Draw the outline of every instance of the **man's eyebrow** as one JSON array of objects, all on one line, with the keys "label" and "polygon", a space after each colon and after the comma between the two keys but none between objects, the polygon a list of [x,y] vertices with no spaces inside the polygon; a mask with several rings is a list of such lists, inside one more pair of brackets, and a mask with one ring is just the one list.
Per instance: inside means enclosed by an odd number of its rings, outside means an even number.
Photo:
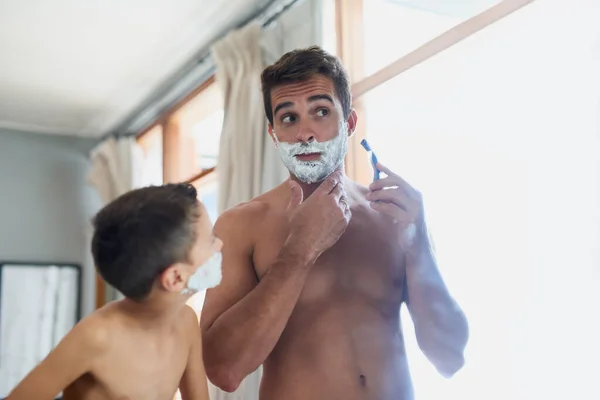
[{"label": "man's eyebrow", "polygon": [[333,105],[334,103],[333,99],[330,95],[324,94],[319,94],[309,97],[309,102],[312,102],[320,100],[325,100],[329,102]]},{"label": "man's eyebrow", "polygon": [[279,111],[284,108],[288,108],[294,105],[293,104],[293,103],[288,101],[288,102],[279,103],[275,108],[273,113],[275,116],[278,112]]},{"label": "man's eyebrow", "polygon": [[[333,99],[330,95],[326,94],[318,94],[316,95],[310,96],[308,99],[309,102],[313,102],[321,100],[325,100],[329,102],[333,105],[334,103]],[[281,109],[288,108],[293,106],[293,102],[284,102],[280,103],[275,107],[274,112],[273,114],[276,115]]]}]

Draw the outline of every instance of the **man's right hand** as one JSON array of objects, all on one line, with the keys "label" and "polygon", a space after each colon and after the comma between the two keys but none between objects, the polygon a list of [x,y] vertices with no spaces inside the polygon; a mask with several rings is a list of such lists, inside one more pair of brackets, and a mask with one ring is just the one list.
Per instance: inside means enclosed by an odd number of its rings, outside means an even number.
[{"label": "man's right hand", "polygon": [[321,184],[305,202],[302,189],[296,181],[290,181],[291,192],[289,205],[287,210],[290,223],[290,229],[286,246],[294,248],[294,253],[300,253],[311,261],[315,260],[325,251],[335,244],[345,231],[351,218],[351,212],[343,185],[343,176],[340,171],[336,171],[324,180]]}]

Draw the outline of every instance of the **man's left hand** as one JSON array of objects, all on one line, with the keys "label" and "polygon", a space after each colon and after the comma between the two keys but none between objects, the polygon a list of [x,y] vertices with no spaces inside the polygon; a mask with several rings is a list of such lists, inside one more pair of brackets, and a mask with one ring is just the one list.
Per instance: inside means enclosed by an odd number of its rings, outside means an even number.
[{"label": "man's left hand", "polygon": [[380,171],[384,172],[387,176],[374,182],[369,186],[370,192],[367,196],[372,208],[381,212],[391,218],[394,223],[398,224],[402,232],[402,245],[409,247],[413,245],[421,224],[423,223],[423,211],[422,198],[420,192],[415,189],[402,178],[378,162],[377,167]]}]

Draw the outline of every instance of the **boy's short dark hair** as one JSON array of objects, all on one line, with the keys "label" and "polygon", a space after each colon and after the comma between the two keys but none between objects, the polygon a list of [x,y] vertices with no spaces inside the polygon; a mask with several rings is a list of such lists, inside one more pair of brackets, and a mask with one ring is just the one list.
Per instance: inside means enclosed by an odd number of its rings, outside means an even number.
[{"label": "boy's short dark hair", "polygon": [[273,125],[273,110],[271,98],[271,91],[278,86],[306,81],[318,75],[326,76],[333,81],[337,95],[341,103],[345,119],[350,115],[352,104],[351,92],[348,73],[339,58],[328,53],[318,46],[312,46],[307,48],[294,50],[285,54],[274,64],[265,68],[261,75],[261,80],[264,106],[266,116],[270,124]]},{"label": "boy's short dark hair", "polygon": [[195,223],[200,216],[196,190],[191,184],[168,184],[160,186],[152,186],[133,190],[119,197],[100,210],[93,220],[94,230],[91,248],[95,264],[98,272],[104,280],[132,300],[143,300],[150,292],[156,278],[167,268],[174,263],[188,261],[189,253],[196,239]]}]

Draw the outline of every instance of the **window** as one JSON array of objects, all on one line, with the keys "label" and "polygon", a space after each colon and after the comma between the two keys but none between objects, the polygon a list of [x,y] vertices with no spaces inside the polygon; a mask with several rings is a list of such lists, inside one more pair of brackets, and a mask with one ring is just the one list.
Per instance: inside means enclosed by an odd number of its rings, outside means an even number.
[{"label": "window", "polygon": [[[591,289],[590,271],[598,266],[592,255],[594,223],[590,216],[597,212],[592,185],[597,159],[597,120],[597,77],[590,58],[595,45],[597,58],[598,27],[588,6],[570,11],[557,2],[533,2],[447,49],[392,76],[371,82],[355,99],[362,111],[358,124],[363,124],[366,136],[381,161],[423,192],[428,222],[435,240],[436,254],[443,276],[469,318],[471,337],[467,348],[465,368],[449,381],[440,377],[421,353],[416,342],[409,314],[402,309],[402,320],[408,359],[418,399],[448,398],[485,399],[591,398],[593,379],[583,357],[596,339],[578,326],[590,318],[575,304],[589,304],[591,297],[582,293],[580,283]],[[409,42],[383,50],[365,46],[364,67],[370,76],[379,75],[382,69],[467,16],[464,12],[450,21],[447,17],[414,17],[421,25]],[[364,1],[364,42],[376,43],[375,33],[387,31],[405,29],[396,22],[369,16],[368,8],[386,5],[386,16],[402,1]],[[575,271],[580,284],[565,283],[565,265],[569,265],[569,275]],[[555,221],[556,209],[569,209],[569,216]],[[576,324],[578,340],[571,339]],[[562,30],[555,30],[556,22],[561,20]],[[365,82],[355,79],[355,89]],[[547,362],[550,348],[553,362]]]},{"label": "window", "polygon": [[163,131],[161,125],[157,125],[137,138],[137,142],[143,152],[144,164],[142,171],[141,186],[158,185],[162,184],[163,180]]},{"label": "window", "polygon": [[224,118],[223,97],[220,89],[217,84],[213,81],[203,89],[194,97],[185,104],[171,117],[178,126],[182,148],[186,157],[186,165],[182,166],[181,174],[187,180],[199,174],[216,166],[220,139],[220,135]]},{"label": "window", "polygon": [[196,188],[198,192],[198,198],[204,205],[214,225],[218,216],[217,197],[218,194],[217,189],[218,187],[217,176],[216,172],[191,182]]},{"label": "window", "polygon": [[362,0],[363,11],[364,69],[367,76],[372,74],[458,24],[498,3],[500,0],[454,1],[430,0],[421,1],[399,0]]}]

